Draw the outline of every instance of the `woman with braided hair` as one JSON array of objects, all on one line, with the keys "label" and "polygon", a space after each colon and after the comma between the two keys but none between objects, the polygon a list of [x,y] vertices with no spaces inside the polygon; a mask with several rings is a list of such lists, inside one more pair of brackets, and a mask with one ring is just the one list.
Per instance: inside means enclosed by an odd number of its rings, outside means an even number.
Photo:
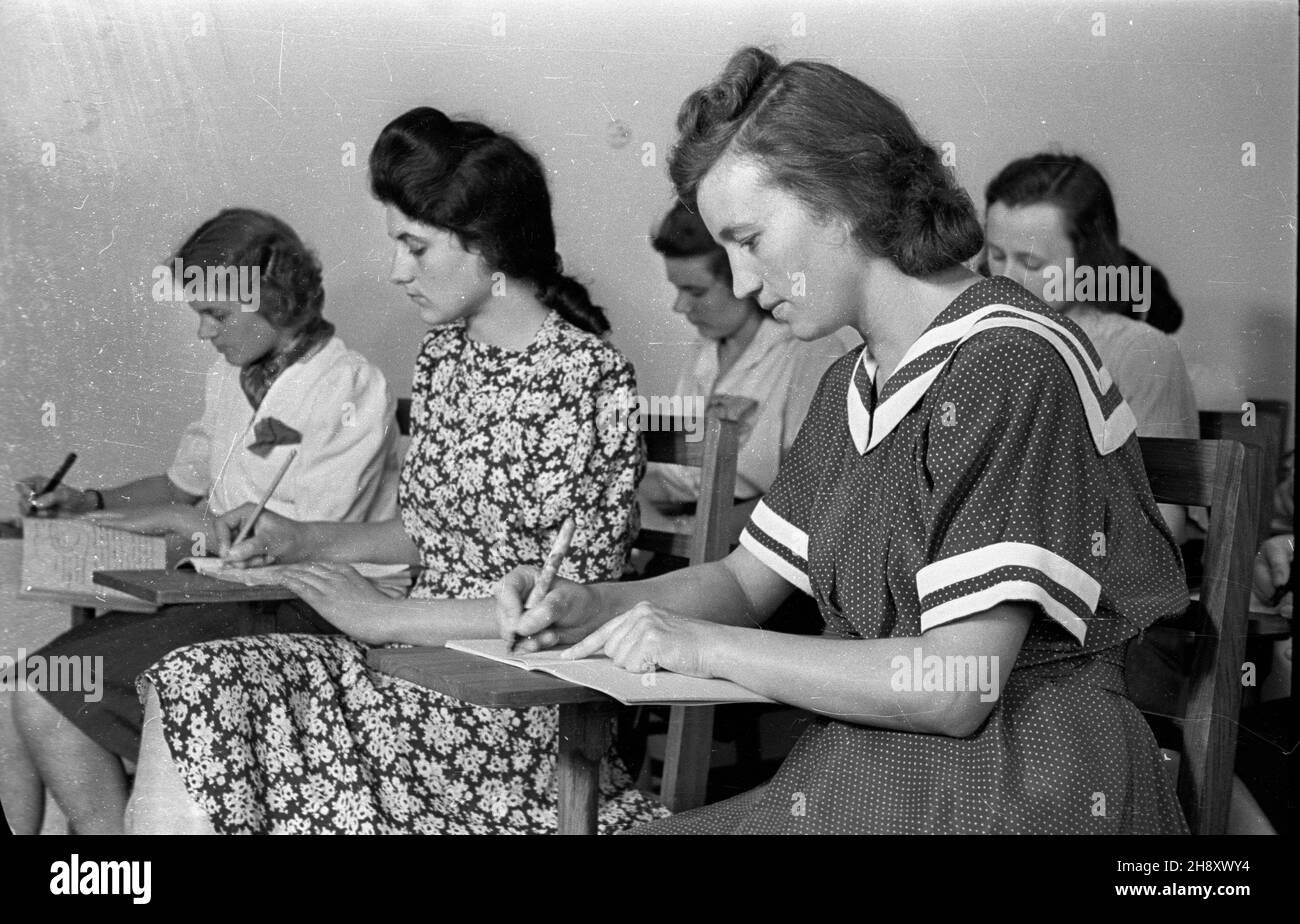
[{"label": "woman with braided hair", "polygon": [[[691,95],[681,108],[670,170],[680,198],[694,206],[730,258],[736,296],[749,295],[806,341],[852,324],[866,343],[830,367],[774,484],[753,513],[737,550],[721,561],[642,581],[585,585],[562,580],[525,611],[538,569],[524,566],[505,578],[498,594],[501,633],[527,636],[525,651],[567,643],[570,658],[602,651],[627,669],[723,678],[814,713],[815,719],[766,788],[636,829],[650,833],[1172,833],[1188,830],[1143,716],[1124,695],[1123,655],[1126,642],[1155,620],[1183,611],[1187,595],[1177,548],[1155,505],[1143,469],[1131,414],[1082,331],[1007,278],[984,280],[963,266],[983,244],[974,208],[901,109],[861,81],[824,62],[778,60],[753,47],[736,53],[715,82]],[[814,595],[826,626],[819,638],[761,631],[759,627],[795,587]]]},{"label": "woman with braided hair", "polygon": [[[613,411],[636,406],[631,364],[600,337],[609,326],[582,286],[562,273],[542,164],[514,140],[477,122],[455,121],[429,107],[402,115],[383,130],[370,155],[371,190],[384,206],[395,251],[391,275],[430,328],[417,359],[413,386],[412,435],[399,486],[400,519],[364,526],[306,523],[263,513],[252,537],[225,550],[236,564],[286,563],[284,582],[343,634],[335,636],[265,636],[182,648],[141,677],[147,717],[129,826],[139,833],[185,832],[382,833],[544,833],[556,830],[558,713],[555,708],[493,709],[472,706],[366,667],[366,648],[386,644],[440,645],[449,639],[486,637],[496,630],[491,588],[512,567],[544,559],[567,518],[577,525],[562,572],[581,582],[618,577],[637,528],[635,492],[644,464],[639,435]],[[614,831],[667,813],[637,790],[612,749],[601,778],[600,831]],[[408,598],[390,600],[358,575],[348,561],[422,564]],[[251,514],[246,507],[222,519],[226,537],[234,535]]]}]

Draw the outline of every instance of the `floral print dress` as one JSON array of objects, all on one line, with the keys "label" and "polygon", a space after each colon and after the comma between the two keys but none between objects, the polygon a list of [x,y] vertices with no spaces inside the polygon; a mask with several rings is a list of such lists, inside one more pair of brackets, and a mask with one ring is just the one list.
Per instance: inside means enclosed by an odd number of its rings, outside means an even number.
[{"label": "floral print dress", "polygon": [[[188,791],[221,833],[547,833],[556,830],[557,708],[492,709],[470,705],[367,668],[364,645],[343,636],[269,635],[192,646],[172,653],[141,676],[158,691],[166,739]],[[561,575],[583,583],[618,578],[637,526],[635,488],[644,466],[640,440],[619,411],[635,405],[633,369],[616,350],[551,313],[528,349],[515,353],[469,339],[460,323],[436,328],[424,340],[414,375],[411,442],[398,491],[402,519],[425,564],[410,594],[417,598],[482,598],[513,566],[542,562],[564,519],[572,514],[578,527]],[[601,771],[600,832],[610,832],[667,815],[667,810],[633,788],[629,774],[612,752]]]}]

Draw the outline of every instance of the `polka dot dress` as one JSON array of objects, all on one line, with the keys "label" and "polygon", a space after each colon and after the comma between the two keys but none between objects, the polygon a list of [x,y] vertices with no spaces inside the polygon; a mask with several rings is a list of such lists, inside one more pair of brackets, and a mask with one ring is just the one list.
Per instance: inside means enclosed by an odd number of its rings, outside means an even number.
[{"label": "polka dot dress", "polygon": [[[860,351],[844,357],[828,373],[778,480],[753,516],[741,542],[762,561],[817,599],[829,636],[846,639],[911,637],[1009,601],[1032,603],[1036,613],[1014,666],[984,664],[965,676],[966,689],[996,678],[999,696],[985,724],[966,739],[872,728],[821,717],[802,737],[770,785],[763,790],[642,827],[638,833],[1186,833],[1187,827],[1146,721],[1127,698],[1122,669],[1126,642],[1151,623],[1186,608],[1186,592],[1179,554],[1150,493],[1128,410],[1083,332],[1007,279],[977,282],[940,314],[876,396],[873,364]],[[900,666],[890,682],[903,701],[934,677],[920,664]]]}]

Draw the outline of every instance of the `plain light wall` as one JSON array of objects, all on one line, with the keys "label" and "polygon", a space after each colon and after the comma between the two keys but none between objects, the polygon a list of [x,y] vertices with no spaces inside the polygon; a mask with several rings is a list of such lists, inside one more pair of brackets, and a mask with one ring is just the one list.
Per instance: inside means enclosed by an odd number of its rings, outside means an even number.
[{"label": "plain light wall", "polygon": [[[346,341],[379,363],[399,394],[406,394],[422,327],[402,293],[386,282],[391,251],[380,208],[369,196],[365,164],[381,126],[412,106],[429,104],[512,131],[541,155],[550,173],[561,254],[611,316],[614,342],[634,361],[644,393],[668,391],[692,328],[669,311],[672,292],[648,243],[648,228],[672,201],[665,168],[677,106],[745,43],[839,64],[899,101],[931,141],[954,145],[957,174],[982,209],[983,185],[1009,160],[1052,145],[1096,159],[1113,184],[1126,243],[1166,272],[1187,316],[1177,336],[1204,408],[1234,407],[1245,396],[1291,398],[1295,380],[1297,21],[1293,2],[692,2],[288,3],[7,0],[0,13],[0,359],[0,481],[55,467],[68,450],[83,455],[69,482],[96,487],[165,469],[182,428],[200,412],[203,374],[216,354],[198,341],[189,309],[151,300],[151,271],[200,222],[229,204],[262,207],[288,220],[319,253],[326,271],[327,312]],[[1257,165],[1242,165],[1248,142]],[[52,403],[56,426],[41,425]]]}]

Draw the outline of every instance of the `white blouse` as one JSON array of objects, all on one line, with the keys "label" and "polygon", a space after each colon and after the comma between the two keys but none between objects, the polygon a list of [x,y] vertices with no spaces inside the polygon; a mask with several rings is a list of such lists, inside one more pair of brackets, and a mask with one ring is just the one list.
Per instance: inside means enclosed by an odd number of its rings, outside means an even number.
[{"label": "white blouse", "polygon": [[[167,477],[183,491],[208,498],[209,508],[219,515],[246,503],[258,503],[289,452],[299,450],[266,508],[291,519],[354,522],[395,518],[398,463],[396,444],[395,401],[381,371],[334,336],[315,354],[290,366],[274,382],[255,413],[239,384],[239,369],[219,359],[208,373],[203,416],[185,430]],[[264,456],[252,450],[256,422],[271,417],[301,434],[301,443],[272,446]]]},{"label": "white blouse", "polygon": [[[788,327],[764,315],[751,343],[725,374],[719,376],[717,341],[705,339],[697,344],[676,385],[676,394],[687,400],[700,395],[706,403],[711,396],[726,395],[757,400],[757,410],[742,422],[735,491],[736,499],[748,500],[766,493],[776,476],[782,457],[789,450],[808,411],[821,377],[833,362],[862,342],[859,335],[847,328],[815,341],[803,342],[794,337]],[[698,500],[700,470],[678,466],[651,464],[641,486],[641,500],[659,505]]]}]

